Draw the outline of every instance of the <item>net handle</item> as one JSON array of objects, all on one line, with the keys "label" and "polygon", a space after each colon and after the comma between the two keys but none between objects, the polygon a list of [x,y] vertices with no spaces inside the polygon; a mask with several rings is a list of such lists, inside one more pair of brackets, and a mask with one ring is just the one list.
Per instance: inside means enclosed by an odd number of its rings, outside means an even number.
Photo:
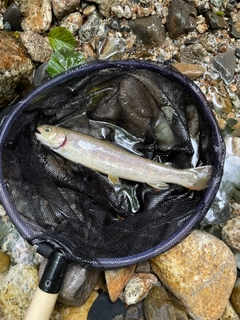
[{"label": "net handle", "polygon": [[29,307],[26,313],[24,320],[49,320],[50,318],[56,302],[65,273],[68,266],[68,263],[65,257],[61,252],[57,251],[53,251],[49,259],[46,267],[44,271],[38,287],[36,291]]}]

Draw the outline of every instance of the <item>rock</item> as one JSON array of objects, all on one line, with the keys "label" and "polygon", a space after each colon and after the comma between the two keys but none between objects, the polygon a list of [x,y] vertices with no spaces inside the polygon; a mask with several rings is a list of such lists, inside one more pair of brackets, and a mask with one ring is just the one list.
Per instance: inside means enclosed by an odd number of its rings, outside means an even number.
[{"label": "rock", "polygon": [[86,42],[90,41],[96,34],[98,30],[100,24],[100,20],[96,12],[92,12],[94,13],[90,15],[85,23],[80,27],[79,32],[79,37],[81,41]]},{"label": "rock", "polygon": [[210,11],[206,13],[205,18],[206,21],[209,26],[210,29],[224,29],[228,28],[227,22],[226,22],[224,18]]},{"label": "rock", "polygon": [[229,301],[227,305],[227,306],[223,314],[220,318],[219,320],[239,320],[239,316],[238,315],[234,309],[231,303]]},{"label": "rock", "polygon": [[83,18],[81,14],[78,12],[74,12],[67,16],[62,20],[60,25],[61,27],[65,27],[67,29],[74,35],[76,34],[79,29],[82,25]]},{"label": "rock", "polygon": [[23,319],[28,306],[32,299],[35,291],[38,284],[38,275],[37,268],[32,265],[17,264],[9,269],[7,274],[0,284],[0,314],[3,313],[3,319]]},{"label": "rock", "polygon": [[188,31],[193,31],[196,26],[196,22],[197,12],[195,8],[187,3],[187,2],[180,0],[172,0],[169,6],[169,13],[167,18],[166,25],[168,33],[171,38],[176,38],[185,33],[190,32]]},{"label": "rock", "polygon": [[221,5],[223,1],[224,0],[210,0],[210,3],[216,7],[219,8]]},{"label": "rock", "polygon": [[0,249],[0,273],[4,273],[5,272],[9,269],[10,263],[10,259],[8,255],[2,251]]},{"label": "rock", "polygon": [[136,266],[135,272],[138,273],[150,273],[151,271],[151,267],[149,261],[141,261],[143,262],[139,262]]},{"label": "rock", "polygon": [[120,319],[124,319],[126,311],[123,302],[119,299],[114,303],[111,302],[107,293],[101,293],[98,297],[94,302],[89,312],[87,320],[111,320],[116,317],[119,316]]},{"label": "rock", "polygon": [[15,89],[23,79],[27,79],[33,67],[32,63],[21,46],[16,39],[13,34],[5,31],[0,31],[0,84],[1,82],[0,91],[0,108],[5,106],[15,98],[16,94]]},{"label": "rock", "polygon": [[116,38],[110,37],[102,36],[97,39],[96,40],[96,48],[97,58],[100,60],[111,60],[109,61],[116,60],[121,60],[122,57],[125,50],[125,45],[124,41],[120,38]]},{"label": "rock", "polygon": [[72,307],[61,305],[58,311],[58,306],[55,307],[55,311],[56,309],[59,313],[60,317],[61,320],[89,320],[88,317],[89,311],[92,306],[94,302],[97,298],[98,297],[98,293],[94,291],[93,291],[88,299],[82,306],[76,307]]},{"label": "rock", "polygon": [[129,26],[137,37],[139,41],[146,45],[160,45],[164,43],[166,36],[165,28],[162,24],[162,19],[157,16],[149,16],[149,17],[132,20],[129,21]]},{"label": "rock", "polygon": [[79,0],[51,0],[52,4],[53,12],[55,16],[59,21],[67,15],[73,12],[79,5]]},{"label": "rock", "polygon": [[114,302],[119,298],[119,296],[123,290],[127,283],[131,277],[135,269],[136,265],[130,265],[130,266],[114,270],[106,270],[105,273],[105,277],[109,296],[111,301]]},{"label": "rock", "polygon": [[238,20],[231,26],[230,31],[229,33],[231,37],[233,37],[237,39],[240,39],[240,20]]},{"label": "rock", "polygon": [[126,310],[126,314],[124,320],[145,320],[144,313],[143,305],[143,301],[141,301],[137,303],[129,306]]},{"label": "rock", "polygon": [[48,63],[46,62],[39,65],[39,66],[35,71],[33,78],[33,82],[32,84],[34,88],[35,88],[40,85],[44,82],[50,79],[50,77],[47,71]]},{"label": "rock", "polygon": [[202,76],[206,70],[204,67],[198,64],[194,64],[180,63],[173,63],[173,66],[179,71],[191,79],[194,80]]},{"label": "rock", "polygon": [[[82,268],[79,264],[72,264],[68,266],[68,267],[62,283],[60,293],[59,291],[58,301],[66,305],[71,306],[81,306],[86,302],[97,283],[99,279],[100,273],[98,270],[91,270]],[[47,259],[44,259],[40,265],[39,274],[40,279],[42,275],[47,263]]]},{"label": "rock", "polygon": [[212,61],[212,65],[213,67],[219,74],[226,84],[232,81],[234,77],[236,64],[235,50],[228,48],[226,52],[222,54],[219,54],[214,57]]},{"label": "rock", "polygon": [[176,296],[186,309],[187,313],[194,319],[203,320],[216,320],[220,318],[226,307],[233,287],[236,279],[236,264],[235,259],[231,251],[222,241],[207,233],[195,229],[187,238],[170,250],[150,260],[151,265],[154,271],[165,286]]},{"label": "rock", "polygon": [[206,33],[205,33],[201,36],[200,41],[201,45],[209,52],[211,53],[215,53],[217,49],[217,40],[215,36],[212,33],[208,32]]},{"label": "rock", "polygon": [[232,248],[239,250],[240,250],[240,228],[239,230],[240,224],[240,216],[238,216],[234,218],[227,221],[226,225],[223,227],[222,232],[222,238],[225,243]]},{"label": "rock", "polygon": [[94,5],[87,5],[85,9],[83,10],[83,14],[84,16],[88,16],[93,13],[96,9],[96,6]]},{"label": "rock", "polygon": [[232,292],[231,297],[230,299],[233,306],[233,307],[239,316],[240,316],[240,278],[238,278],[235,284]]},{"label": "rock", "polygon": [[157,284],[158,280],[156,276],[154,274],[148,273],[135,273],[130,279],[126,285],[123,296],[124,298],[125,303],[128,305],[134,304],[138,302],[143,300],[145,298],[152,287]]},{"label": "rock", "polygon": [[199,43],[195,43],[184,47],[181,49],[180,50],[179,62],[184,63],[190,63],[209,62],[209,56],[205,48]]},{"label": "rock", "polygon": [[6,10],[3,15],[3,17],[4,23],[8,22],[11,28],[11,31],[15,31],[20,29],[21,15],[20,9],[18,5],[15,3],[11,3]]},{"label": "rock", "polygon": [[25,32],[21,32],[20,34],[20,38],[23,45],[26,49],[30,56],[33,61],[38,62],[42,62],[40,63],[46,62],[49,60],[53,52],[53,50],[49,43],[45,38],[38,34],[32,31],[27,31]]},{"label": "rock", "polygon": [[50,0],[41,0],[43,1],[35,0],[22,0],[20,6],[20,11],[24,18],[22,19],[21,26],[24,32],[25,31],[33,31],[38,33],[42,33],[48,30],[52,21],[52,11],[51,4]]},{"label": "rock", "polygon": [[188,318],[184,307],[179,303],[177,299],[173,297],[170,293],[167,293],[166,289],[159,284],[152,288],[147,296],[144,301],[144,313],[147,320],[159,320],[157,319],[166,320],[170,319],[172,320],[176,319],[177,320],[188,320]]}]

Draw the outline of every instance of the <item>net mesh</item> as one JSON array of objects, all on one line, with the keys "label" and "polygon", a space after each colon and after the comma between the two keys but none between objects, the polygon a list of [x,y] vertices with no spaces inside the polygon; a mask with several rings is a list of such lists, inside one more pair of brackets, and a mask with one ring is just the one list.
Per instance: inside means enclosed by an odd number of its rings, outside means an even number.
[{"label": "net mesh", "polygon": [[[74,73],[74,77],[61,80],[42,90],[25,104],[12,122],[5,140],[2,155],[2,171],[5,185],[12,202],[25,227],[31,231],[31,236],[24,236],[32,243],[47,241],[66,250],[72,260],[87,267],[104,258],[114,260],[148,251],[166,241],[194,217],[197,224],[201,219],[209,207],[220,182],[222,171],[221,137],[214,121],[212,113],[203,108],[201,100],[184,86],[164,75],[161,68],[156,66],[152,70],[141,66],[134,67],[130,64],[122,66],[116,64],[110,67],[91,68],[91,72]],[[60,125],[69,129],[79,131],[110,142],[138,155],[152,160],[171,164],[175,168],[189,168],[193,166],[210,165],[214,167],[211,183],[211,196],[208,195],[209,189],[201,191],[192,191],[179,185],[170,184],[168,189],[159,191],[146,184],[133,182],[121,179],[120,185],[111,185],[106,176],[81,165],[68,161],[41,144],[35,138],[36,127],[42,124]]]}]

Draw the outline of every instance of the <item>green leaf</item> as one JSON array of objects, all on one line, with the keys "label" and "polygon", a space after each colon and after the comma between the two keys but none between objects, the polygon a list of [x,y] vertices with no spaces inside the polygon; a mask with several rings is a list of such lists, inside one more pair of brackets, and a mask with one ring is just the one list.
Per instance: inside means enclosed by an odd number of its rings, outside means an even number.
[{"label": "green leaf", "polygon": [[77,43],[74,37],[71,33],[70,31],[63,27],[55,27],[55,28],[51,30],[48,34],[48,36],[49,42],[54,51],[59,51],[63,48],[70,49],[68,50],[73,50],[76,46]]},{"label": "green leaf", "polygon": [[72,50],[63,49],[54,53],[53,53],[48,63],[47,71],[51,77],[53,77],[74,67],[76,67],[80,65],[85,63],[85,60],[83,56],[79,53]]}]

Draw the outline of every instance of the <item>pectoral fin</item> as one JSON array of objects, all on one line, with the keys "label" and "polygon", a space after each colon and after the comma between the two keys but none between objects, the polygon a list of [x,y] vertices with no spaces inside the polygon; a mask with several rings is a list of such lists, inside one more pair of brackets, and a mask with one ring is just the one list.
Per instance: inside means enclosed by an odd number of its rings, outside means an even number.
[{"label": "pectoral fin", "polygon": [[110,175],[109,173],[108,178],[108,180],[114,185],[118,184],[119,182],[119,178],[116,176]]},{"label": "pectoral fin", "polygon": [[164,190],[168,189],[169,185],[168,184],[161,182],[159,182],[155,184],[153,183],[149,183],[147,184],[156,189],[162,190],[166,189]]}]

